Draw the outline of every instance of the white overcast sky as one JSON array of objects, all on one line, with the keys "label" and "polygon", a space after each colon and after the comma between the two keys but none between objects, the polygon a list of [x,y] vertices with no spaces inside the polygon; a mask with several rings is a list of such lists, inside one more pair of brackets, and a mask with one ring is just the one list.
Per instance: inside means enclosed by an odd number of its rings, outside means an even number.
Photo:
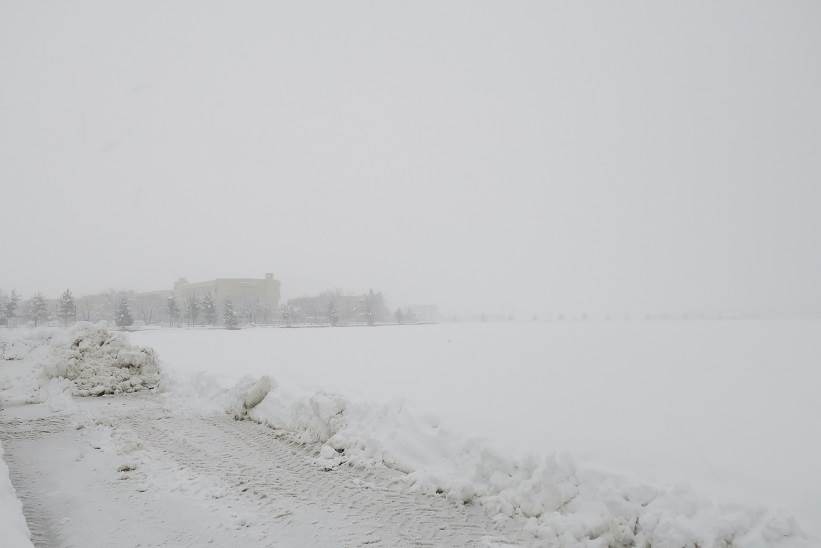
[{"label": "white overcast sky", "polygon": [[821,1],[562,2],[488,1],[386,2],[0,1],[0,289],[54,294],[68,286],[81,293],[112,288],[165,289],[180,275],[191,280],[276,273],[287,297],[329,288],[383,290],[393,304],[436,302],[447,310],[539,312],[586,311],[821,309]]}]

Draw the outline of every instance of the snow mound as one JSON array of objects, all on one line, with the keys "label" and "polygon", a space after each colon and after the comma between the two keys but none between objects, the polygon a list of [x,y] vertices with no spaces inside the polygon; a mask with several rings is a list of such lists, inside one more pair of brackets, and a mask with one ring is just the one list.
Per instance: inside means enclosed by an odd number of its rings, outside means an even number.
[{"label": "snow mound", "polygon": [[160,377],[157,355],[152,349],[131,345],[123,335],[110,331],[105,324],[78,323],[57,340],[51,343],[51,356],[44,366],[44,372],[48,378],[65,378],[73,383],[73,394],[77,396],[99,396],[105,394],[128,393],[155,388],[159,385]]},{"label": "snow mound", "polygon": [[248,412],[248,418],[291,433],[298,441],[319,443],[318,464],[329,470],[345,464],[364,467],[385,466],[403,473],[402,481],[409,490],[444,496],[460,504],[480,504],[495,520],[515,519],[541,544],[572,547],[617,547],[640,546],[667,547],[809,547],[811,543],[793,518],[762,508],[717,504],[684,487],[661,488],[635,484],[617,475],[578,467],[570,457],[558,455],[515,458],[481,440],[468,438],[443,428],[434,417],[419,416],[402,403],[380,405],[352,402],[335,394],[288,391],[274,382],[266,396]]},{"label": "snow mound", "polygon": [[246,394],[243,403],[244,410],[248,410],[259,404],[267,395],[271,390],[273,386],[272,382],[269,376],[263,376],[250,388]]}]

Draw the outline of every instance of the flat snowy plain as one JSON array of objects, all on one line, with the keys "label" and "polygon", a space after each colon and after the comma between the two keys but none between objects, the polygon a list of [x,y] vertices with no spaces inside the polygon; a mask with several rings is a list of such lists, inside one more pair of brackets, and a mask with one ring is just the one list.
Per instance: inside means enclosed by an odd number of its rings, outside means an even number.
[{"label": "flat snowy plain", "polygon": [[[216,329],[159,329],[130,333],[131,341],[157,349],[164,369],[180,375],[209,373],[228,388],[244,376],[270,375],[278,384],[311,392],[321,390],[342,394],[347,400],[375,402],[406,408],[452,430],[483,438],[483,443],[512,458],[528,455],[568,455],[580,466],[622,475],[634,481],[668,489],[683,485],[712,500],[779,509],[796,518],[804,531],[814,536],[821,533],[821,403],[821,321],[715,321],[496,323],[345,328],[220,330]],[[403,447],[402,452],[426,462],[425,448]]]}]

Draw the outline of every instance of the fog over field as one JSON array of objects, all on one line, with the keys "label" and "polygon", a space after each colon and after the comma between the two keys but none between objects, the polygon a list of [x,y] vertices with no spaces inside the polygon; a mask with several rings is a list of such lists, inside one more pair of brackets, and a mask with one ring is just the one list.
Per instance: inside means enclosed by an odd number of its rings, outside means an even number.
[{"label": "fog over field", "polygon": [[821,545],[821,432],[818,425],[821,337],[821,6],[818,2],[531,1],[307,2],[27,2],[0,0],[0,526],[13,546],[363,546],[756,547],[802,548]]},{"label": "fog over field", "polygon": [[435,302],[445,309],[520,313],[702,311],[821,311],[821,247],[816,216],[821,197],[818,129],[821,125],[818,6],[815,2],[650,3],[472,2],[273,4],[253,1],[240,8],[211,2],[143,3],[126,6],[93,0],[62,5],[6,2],[0,18],[0,145],[2,289],[54,294],[68,287],[81,294],[110,288],[147,290],[165,287],[180,275],[195,280],[275,271],[289,297],[333,287],[383,290],[399,302]]}]

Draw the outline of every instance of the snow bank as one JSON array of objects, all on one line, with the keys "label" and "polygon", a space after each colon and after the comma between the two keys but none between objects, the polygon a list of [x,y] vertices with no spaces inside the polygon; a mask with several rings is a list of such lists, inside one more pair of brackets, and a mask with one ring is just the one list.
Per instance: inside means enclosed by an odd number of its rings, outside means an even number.
[{"label": "snow bank", "polygon": [[78,396],[99,396],[105,394],[128,393],[158,387],[160,377],[157,356],[152,349],[131,345],[123,335],[111,331],[103,324],[80,323],[67,331],[66,335],[51,344],[51,358],[45,363],[44,370],[47,377],[67,379],[74,384],[73,393]]},{"label": "snow bank", "polygon": [[22,505],[18,499],[15,490],[10,481],[8,468],[3,458],[3,447],[0,443],[0,534],[2,538],[2,547],[7,548],[33,548],[30,538],[30,533],[22,512]]},{"label": "snow bank", "polygon": [[243,406],[245,410],[250,410],[261,402],[273,388],[273,383],[269,376],[262,376],[247,392],[244,399]]},{"label": "snow bank", "polygon": [[623,475],[633,482],[667,487],[684,484],[710,500],[743,504],[762,503],[796,517],[807,533],[821,538],[821,436],[814,435],[821,409],[818,387],[821,383],[821,321],[615,322],[577,322],[450,324],[373,329],[248,329],[237,332],[222,330],[157,329],[128,334],[133,342],[155,348],[164,359],[163,373],[210,373],[229,387],[244,376],[270,375],[284,387],[343,394],[350,402],[409,402],[415,409],[438,416],[451,430],[485,439],[509,457],[524,458],[527,454],[550,455],[557,451],[570,453],[577,466]]},{"label": "snow bank", "polygon": [[[403,481],[410,490],[443,495],[458,503],[481,505],[494,519],[517,519],[538,540],[549,545],[599,547],[642,546],[666,547],[807,546],[811,544],[794,519],[759,508],[716,504],[683,487],[659,488],[633,483],[616,475],[578,467],[571,458],[555,455],[514,459],[479,440],[464,437],[441,426],[435,418],[417,415],[404,404],[376,405],[353,403],[336,394],[292,392],[274,384],[263,400],[247,412],[251,419],[292,433],[299,441],[321,443],[319,462],[326,469],[348,464],[359,466],[385,466],[405,473]],[[252,385],[246,380],[243,385],[246,390]]]}]

